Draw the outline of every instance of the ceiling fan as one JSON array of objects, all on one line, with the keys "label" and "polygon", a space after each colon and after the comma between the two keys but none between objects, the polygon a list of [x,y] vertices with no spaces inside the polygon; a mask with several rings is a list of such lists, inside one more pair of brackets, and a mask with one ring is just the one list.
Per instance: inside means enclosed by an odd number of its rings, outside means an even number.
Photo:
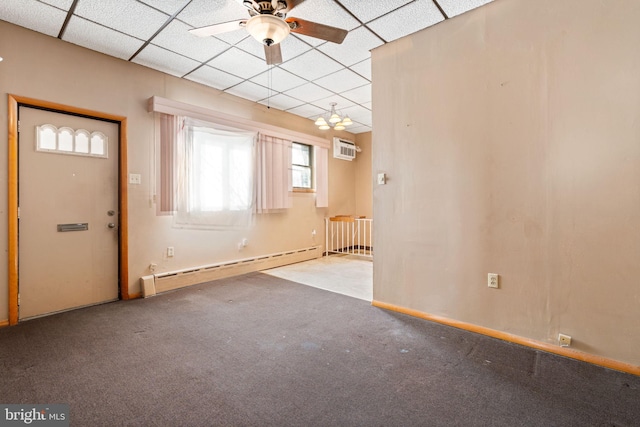
[{"label": "ceiling fan", "polygon": [[236,0],[249,10],[249,18],[217,24],[189,30],[193,35],[205,37],[237,30],[244,28],[257,40],[264,45],[266,62],[270,65],[282,63],[282,55],[279,43],[287,37],[290,32],[301,34],[341,44],[347,34],[347,30],[342,29],[297,18],[287,18],[287,14],[305,0],[272,0],[266,1],[244,0]]}]

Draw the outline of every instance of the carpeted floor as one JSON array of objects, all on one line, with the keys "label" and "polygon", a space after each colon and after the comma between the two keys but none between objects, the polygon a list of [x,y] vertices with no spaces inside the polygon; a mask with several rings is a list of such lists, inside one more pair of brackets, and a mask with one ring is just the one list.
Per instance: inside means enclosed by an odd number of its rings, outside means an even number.
[{"label": "carpeted floor", "polygon": [[298,284],[264,274],[256,273],[171,292],[148,299],[113,303],[37,319],[0,330],[0,403],[69,403],[72,426],[543,426],[640,426],[640,378],[375,308],[365,301]]}]

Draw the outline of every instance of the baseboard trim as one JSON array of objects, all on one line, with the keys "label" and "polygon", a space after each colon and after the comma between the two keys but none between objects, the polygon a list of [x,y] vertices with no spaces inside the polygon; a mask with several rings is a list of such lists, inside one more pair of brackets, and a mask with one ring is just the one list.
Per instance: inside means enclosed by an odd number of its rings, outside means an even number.
[{"label": "baseboard trim", "polygon": [[322,255],[322,246],[314,246],[306,248],[276,253],[255,256],[250,258],[232,260],[220,263],[156,274],[152,276],[145,276],[141,278],[142,295],[145,297],[172,290],[220,279],[282,266],[318,258]]},{"label": "baseboard trim", "polygon": [[7,319],[8,320],[4,320],[0,321],[0,328],[4,327],[8,327],[10,324],[9,320]]},{"label": "baseboard trim", "polygon": [[559,355],[600,366],[630,374],[640,376],[640,366],[634,365],[604,357],[586,353],[576,350],[557,346],[547,343],[492,329],[440,316],[430,314],[416,310],[379,301],[373,300],[372,306],[404,314],[453,327],[499,339],[550,353]]}]

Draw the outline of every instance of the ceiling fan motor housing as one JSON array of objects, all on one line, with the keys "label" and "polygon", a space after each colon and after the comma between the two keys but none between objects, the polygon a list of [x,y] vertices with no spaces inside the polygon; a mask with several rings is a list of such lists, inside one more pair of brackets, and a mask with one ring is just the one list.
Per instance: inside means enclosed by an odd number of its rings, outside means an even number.
[{"label": "ceiling fan motor housing", "polygon": [[248,9],[251,16],[253,16],[261,14],[265,14],[277,16],[281,18],[285,18],[288,5],[286,1],[282,0],[275,2],[270,1],[266,1],[244,0],[244,6]]}]

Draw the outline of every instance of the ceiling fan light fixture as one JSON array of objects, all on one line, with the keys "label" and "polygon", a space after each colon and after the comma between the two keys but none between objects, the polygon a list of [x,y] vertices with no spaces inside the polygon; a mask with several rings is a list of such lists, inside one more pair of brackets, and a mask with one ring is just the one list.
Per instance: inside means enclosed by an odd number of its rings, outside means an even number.
[{"label": "ceiling fan light fixture", "polygon": [[328,125],[323,117],[319,117],[315,122],[315,125],[319,126],[326,125]]},{"label": "ceiling fan light fixture", "polygon": [[330,129],[330,126],[327,124],[323,124],[325,125],[320,125],[319,128],[321,130],[326,130]]},{"label": "ceiling fan light fixture", "polygon": [[347,116],[344,116],[346,117],[342,120],[342,124],[345,126],[349,126],[353,124],[352,120]]},{"label": "ceiling fan light fixture", "polygon": [[251,17],[247,22],[245,27],[254,39],[265,45],[270,46],[279,43],[286,38],[290,31],[290,28],[288,23],[282,19],[272,15],[264,14]]},{"label": "ceiling fan light fixture", "polygon": [[338,122],[334,127],[334,130],[344,130],[345,128],[344,124],[342,122]]}]

